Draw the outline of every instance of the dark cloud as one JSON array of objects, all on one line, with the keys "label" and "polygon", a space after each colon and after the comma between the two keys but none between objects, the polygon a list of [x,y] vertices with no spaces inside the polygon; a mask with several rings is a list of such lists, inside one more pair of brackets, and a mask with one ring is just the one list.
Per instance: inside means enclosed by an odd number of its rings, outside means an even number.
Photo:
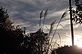
[{"label": "dark cloud", "polygon": [[[20,19],[23,21],[20,23],[27,23],[28,21],[31,25],[35,25],[34,26],[38,24],[39,20],[39,14],[42,9],[50,9],[48,11],[48,15],[53,14],[51,15],[55,15],[53,16],[47,17],[45,21],[46,21],[45,24],[49,24],[54,20],[59,20],[61,16],[62,12],[61,14],[56,13],[58,14],[54,13],[60,11],[62,11],[64,9],[68,8],[68,1],[66,0],[2,0],[4,1],[0,1],[0,4],[8,9],[9,14],[11,18],[15,20]],[[21,21],[16,21],[19,22]],[[24,24],[27,25],[29,24]]]},{"label": "dark cloud", "polygon": [[[43,10],[48,9],[48,15],[45,21],[45,25],[47,25],[47,27],[50,26],[51,22],[55,20],[58,21],[54,24],[57,24],[60,19],[62,14],[63,14],[64,11],[68,10],[69,6],[69,1],[67,0],[0,0],[0,7],[1,5],[4,6],[7,10],[8,8],[8,12],[10,16],[15,22],[17,24],[19,24],[28,28],[26,29],[30,32],[31,31],[35,31],[39,28],[38,24],[39,20],[39,14],[42,9],[45,9]],[[56,31],[59,32],[62,37],[65,38],[64,35],[65,37],[67,33],[68,36],[70,33],[70,26],[69,22],[64,19],[60,22],[62,23],[63,22],[65,23],[61,24],[65,27],[64,28],[60,28]],[[75,29],[76,32],[78,29],[78,32],[80,32],[79,29],[80,31],[81,27],[78,28],[80,29],[76,28]],[[74,0],[72,0],[72,4],[74,7]],[[56,38],[58,35],[56,36],[55,34]],[[81,2],[82,0],[79,1]],[[67,19],[69,18],[68,16]]]}]

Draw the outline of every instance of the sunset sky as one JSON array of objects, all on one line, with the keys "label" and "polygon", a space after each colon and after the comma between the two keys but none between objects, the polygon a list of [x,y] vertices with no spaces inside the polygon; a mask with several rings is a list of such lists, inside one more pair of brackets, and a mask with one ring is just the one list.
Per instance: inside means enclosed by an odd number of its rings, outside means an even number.
[{"label": "sunset sky", "polygon": [[[55,29],[57,25],[57,24],[60,19],[62,15],[65,11],[69,10],[69,0],[0,0],[0,6],[2,6],[6,8],[7,10],[8,8],[8,13],[10,17],[14,22],[16,25],[21,25],[22,27],[26,27],[27,28],[27,32],[33,32],[38,30],[39,28],[38,24],[39,26],[39,21],[40,17],[39,19],[40,11],[44,9],[44,10],[48,9],[48,14],[46,18],[45,23],[44,31],[46,32],[50,31],[48,30],[50,27],[51,21],[52,23],[55,19],[56,20],[56,24],[55,22],[53,33]],[[60,24],[61,24],[58,28],[56,35],[54,37],[54,41],[56,41],[60,44],[59,42],[60,42],[58,35],[58,32],[60,34],[61,38],[61,40],[62,44],[60,45],[69,45],[71,44],[70,28],[69,14],[69,12],[66,17],[63,18]],[[81,40],[82,36],[82,25],[78,24],[74,24],[74,33],[76,38],[78,36]],[[75,9],[74,3],[74,0],[72,0],[72,5]],[[81,1],[82,1],[82,0],[79,0]],[[69,20],[66,20],[67,19]]]}]

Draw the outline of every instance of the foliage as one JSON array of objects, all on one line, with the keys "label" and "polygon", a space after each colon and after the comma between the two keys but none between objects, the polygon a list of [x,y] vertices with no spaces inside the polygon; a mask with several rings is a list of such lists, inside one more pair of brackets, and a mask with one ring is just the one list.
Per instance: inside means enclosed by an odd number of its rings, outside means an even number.
[{"label": "foliage", "polygon": [[1,7],[0,10],[0,23],[2,23],[6,21],[6,20],[9,16],[8,15],[6,10],[5,12],[5,9]]},{"label": "foliage", "polygon": [[73,15],[72,20],[76,23],[80,23],[81,25],[82,21],[82,4],[78,1],[80,0],[75,0],[76,10],[72,10],[72,17]]},{"label": "foliage", "polygon": [[16,27],[11,24],[13,24],[10,19],[8,14],[7,13],[7,9],[5,12],[4,8],[0,8],[0,54],[43,54],[47,52],[46,50],[47,48],[48,42],[48,38],[47,33],[45,33],[40,29],[36,32],[35,33],[31,33],[28,35],[25,34],[25,31],[22,30],[19,25],[17,26]]},{"label": "foliage", "polygon": [[[42,54],[46,53],[47,46],[48,44],[48,40],[47,33],[44,33],[40,28],[38,31],[34,33],[30,33],[30,36],[29,37],[25,36],[29,39],[25,39],[24,42],[25,42],[24,46],[27,46],[28,49],[31,50],[30,54]],[[28,45],[28,43],[29,43],[29,44]]]}]

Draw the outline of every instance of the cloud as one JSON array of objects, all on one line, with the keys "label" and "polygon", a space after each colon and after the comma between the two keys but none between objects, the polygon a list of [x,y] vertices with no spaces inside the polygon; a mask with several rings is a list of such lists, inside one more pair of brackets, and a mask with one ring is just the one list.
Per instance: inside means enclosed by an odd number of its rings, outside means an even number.
[{"label": "cloud", "polygon": [[[68,1],[66,0],[2,0],[4,1],[0,1],[1,4],[7,8],[10,16],[14,21],[25,26],[26,24],[27,28],[29,24],[31,26],[27,29],[30,31],[34,30],[32,29],[37,29],[38,25],[37,27],[39,20],[39,14],[42,9],[45,9],[43,10],[48,9],[50,9],[48,11],[48,15],[45,21],[45,25],[50,25],[51,22],[55,20],[57,20],[57,22],[58,22],[61,16],[64,11],[64,9],[65,11],[67,7],[68,9]],[[64,23],[63,26],[67,25]],[[63,23],[64,21],[61,22]]]},{"label": "cloud", "polygon": [[[8,12],[10,16],[10,18],[12,18],[13,19],[16,25],[19,25],[17,24],[24,26],[28,28],[26,29],[30,32],[33,32],[38,30],[39,26],[38,27],[40,17],[39,19],[39,17],[40,11],[44,9],[44,10],[47,9],[48,9],[48,14],[45,20],[45,26],[47,26],[48,28],[47,30],[47,28],[45,27],[44,28],[45,31],[50,31],[48,29],[51,27],[50,26],[51,22],[55,20],[56,20],[55,26],[54,27],[54,31],[55,29],[57,24],[60,19],[62,14],[63,14],[63,12],[67,10],[69,6],[68,7],[69,3],[68,0],[0,0],[0,5],[4,6],[7,10],[8,8]],[[67,35],[65,34],[70,34],[70,27],[69,16],[68,16],[63,19],[62,20],[60,24],[61,24],[58,28],[57,32],[59,32],[61,36],[65,39],[64,35],[65,36]],[[79,30],[77,31],[82,33],[81,30],[81,26],[79,27],[76,25],[74,25],[74,27],[75,31]],[[72,3],[74,6],[74,2],[73,1],[75,0],[72,0],[73,3]],[[59,35],[55,35],[56,37]],[[63,25],[64,28],[62,28]],[[82,0],[79,0],[81,1],[82,1]],[[66,20],[67,19],[69,20]]]}]

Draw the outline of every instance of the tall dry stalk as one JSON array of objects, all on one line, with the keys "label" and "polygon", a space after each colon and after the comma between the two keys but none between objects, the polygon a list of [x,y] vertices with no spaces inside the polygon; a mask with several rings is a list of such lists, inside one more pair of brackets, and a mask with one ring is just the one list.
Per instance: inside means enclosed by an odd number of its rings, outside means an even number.
[{"label": "tall dry stalk", "polygon": [[53,21],[50,25],[49,35],[50,37],[50,33],[51,34],[54,27],[54,25],[56,21],[57,20]]},{"label": "tall dry stalk", "polygon": [[43,9],[40,13],[40,16],[39,27],[41,27],[41,19],[43,16]]},{"label": "tall dry stalk", "polygon": [[[66,16],[67,12],[66,10],[62,15],[56,27],[55,32],[54,32],[52,37],[51,40],[48,41],[50,41],[49,44],[47,52],[49,52],[50,47],[53,40],[54,36],[56,33],[57,29],[60,24],[61,20]],[[51,34],[54,27],[53,26],[55,22],[55,21],[51,23],[50,31],[49,32],[49,36]],[[59,38],[60,38],[60,37],[59,36]]]},{"label": "tall dry stalk", "polygon": [[[54,27],[54,25],[56,21],[57,20],[53,21],[50,25],[50,29],[48,35],[49,37],[52,32]],[[49,53],[49,49],[51,45],[50,40],[49,38],[49,43],[46,54],[48,54]]]},{"label": "tall dry stalk", "polygon": [[62,19],[66,16],[67,12],[66,10],[62,15],[57,25],[54,33],[53,34],[52,38],[51,39],[51,43],[53,39],[58,27]]},{"label": "tall dry stalk", "polygon": [[46,9],[44,15],[43,23],[43,27],[44,27],[45,21],[46,18],[48,13],[48,9]]}]

